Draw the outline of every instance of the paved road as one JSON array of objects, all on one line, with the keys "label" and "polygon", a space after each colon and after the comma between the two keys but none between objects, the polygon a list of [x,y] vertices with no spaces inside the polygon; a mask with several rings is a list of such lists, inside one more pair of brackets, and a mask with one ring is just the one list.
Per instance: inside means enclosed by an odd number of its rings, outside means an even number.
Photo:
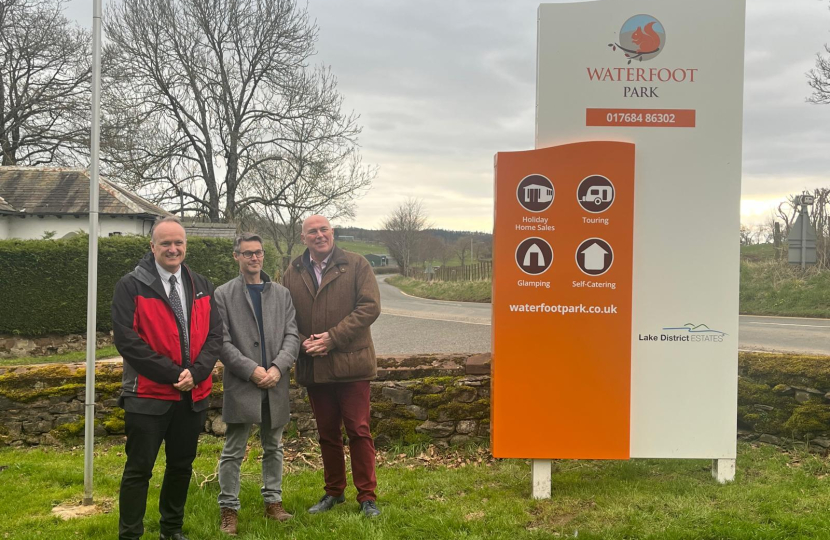
[{"label": "paved road", "polygon": [[381,297],[382,314],[372,327],[372,334],[377,353],[383,355],[438,353],[477,353],[490,351],[491,304],[435,301],[407,296],[394,286],[385,283],[387,276],[377,276]]},{"label": "paved road", "polygon": [[[467,353],[490,352],[490,304],[439,301],[416,298],[405,295],[397,288],[385,283],[387,276],[378,276],[382,305],[382,315],[372,328],[376,349],[379,354]],[[754,351],[785,352],[824,355],[830,355],[830,319],[812,319],[775,317],[741,316],[739,328],[739,346],[741,350]]]},{"label": "paved road", "polygon": [[746,315],[740,317],[739,340],[739,346],[741,350],[802,353],[807,354],[830,355],[830,319],[818,319],[750,316]]}]

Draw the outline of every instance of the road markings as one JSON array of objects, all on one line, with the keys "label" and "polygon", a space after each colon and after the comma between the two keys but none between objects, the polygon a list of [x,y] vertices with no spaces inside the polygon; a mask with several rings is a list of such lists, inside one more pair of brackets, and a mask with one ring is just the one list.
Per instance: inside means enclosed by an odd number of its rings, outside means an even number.
[{"label": "road markings", "polygon": [[759,322],[747,321],[741,324],[756,325],[779,326],[799,327],[803,327],[820,328],[830,329],[830,325],[810,325],[804,324],[782,323],[767,323]]}]

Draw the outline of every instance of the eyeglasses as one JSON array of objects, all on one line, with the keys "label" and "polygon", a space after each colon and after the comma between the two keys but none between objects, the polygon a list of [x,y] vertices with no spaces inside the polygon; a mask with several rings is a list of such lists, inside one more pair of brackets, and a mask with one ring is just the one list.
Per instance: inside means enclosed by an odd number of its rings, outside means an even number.
[{"label": "eyeglasses", "polygon": [[258,258],[263,258],[264,256],[264,251],[262,250],[258,250],[254,251],[250,251],[238,252],[239,253],[246,259],[251,259],[255,257]]}]

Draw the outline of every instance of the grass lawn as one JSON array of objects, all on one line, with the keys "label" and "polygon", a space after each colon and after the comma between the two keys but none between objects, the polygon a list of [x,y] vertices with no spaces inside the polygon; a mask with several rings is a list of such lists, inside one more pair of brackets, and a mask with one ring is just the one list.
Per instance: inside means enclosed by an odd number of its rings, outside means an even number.
[{"label": "grass lawn", "polygon": [[[534,502],[530,497],[530,464],[520,460],[494,460],[481,448],[436,453],[399,450],[379,454],[378,489],[383,516],[369,523],[358,515],[354,487],[347,488],[347,503],[324,515],[312,516],[304,512],[323,493],[317,448],[287,449],[284,504],[296,517],[286,524],[267,522],[261,515],[258,470],[259,446],[255,442],[243,467],[242,504],[240,538],[349,539],[535,539],[565,537],[596,539],[809,539],[830,537],[830,464],[826,457],[740,443],[736,483],[720,486],[710,477],[708,460],[563,461],[554,463],[552,500]],[[122,445],[99,446],[95,463],[95,499],[110,511],[99,516],[60,521],[49,513],[57,503],[80,500],[83,490],[83,453],[81,449],[0,449],[0,506],[4,514],[0,524],[0,538],[31,539],[112,539],[117,532],[117,491],[124,460]],[[201,442],[186,512],[185,531],[193,540],[223,538],[218,530],[216,465],[223,441],[207,436]],[[145,538],[158,538],[157,500],[161,479],[160,465],[151,481]]]},{"label": "grass lawn", "polygon": [[[0,366],[41,364],[52,363],[72,363],[85,361],[86,357],[86,351],[77,351],[57,355],[13,358],[8,358],[0,359]],[[116,357],[120,356],[115,347],[116,346],[107,346],[96,350],[96,359]]]},{"label": "grass lawn", "polygon": [[492,283],[488,281],[426,282],[397,275],[387,279],[386,282],[397,287],[404,292],[417,297],[451,301],[482,302],[490,302],[492,295]]}]

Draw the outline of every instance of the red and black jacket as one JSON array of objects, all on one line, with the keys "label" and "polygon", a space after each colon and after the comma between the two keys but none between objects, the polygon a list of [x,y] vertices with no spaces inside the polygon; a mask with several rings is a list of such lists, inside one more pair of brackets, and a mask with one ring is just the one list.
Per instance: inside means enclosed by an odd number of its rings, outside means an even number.
[{"label": "red and black jacket", "polygon": [[[147,253],[133,271],[121,278],[116,286],[112,304],[112,316],[114,343],[124,360],[121,405],[127,397],[147,398],[151,400],[176,401],[183,399],[183,393],[173,387],[183,369],[182,363],[184,342],[181,338],[180,328],[158,273],[152,253]],[[212,370],[221,353],[223,338],[222,319],[213,299],[214,287],[205,277],[193,272],[183,263],[182,273],[190,337],[190,371],[196,385],[191,392],[194,409],[201,410],[208,402],[198,403],[210,395],[212,385]]]}]

